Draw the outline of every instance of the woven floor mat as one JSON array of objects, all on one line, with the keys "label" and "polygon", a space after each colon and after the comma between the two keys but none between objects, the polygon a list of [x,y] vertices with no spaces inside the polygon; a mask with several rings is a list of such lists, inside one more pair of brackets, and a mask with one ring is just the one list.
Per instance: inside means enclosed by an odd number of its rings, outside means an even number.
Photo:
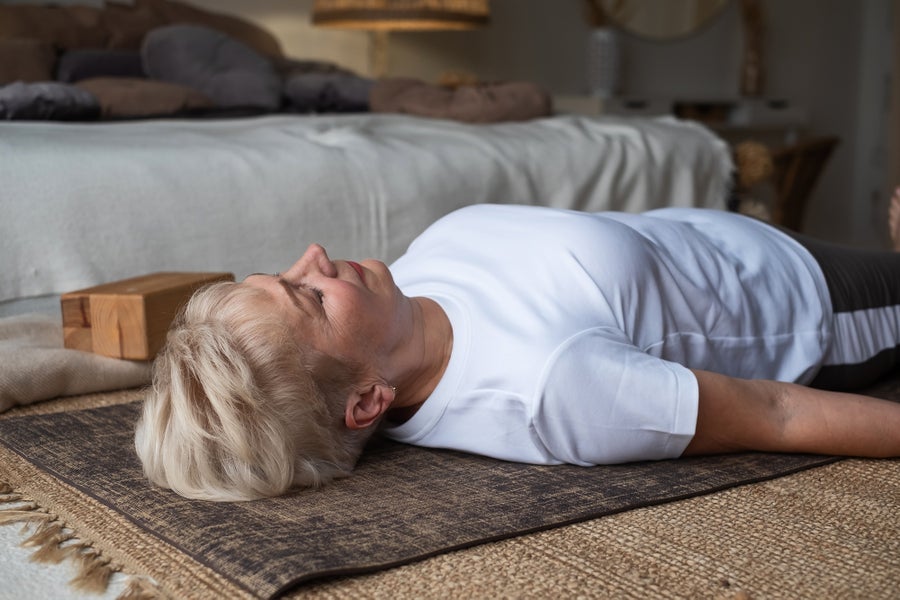
[{"label": "woven floor mat", "polygon": [[900,588],[900,461],[849,460],[765,482],[653,507],[639,509],[443,555],[385,572],[318,583],[304,588],[297,598],[391,598],[397,600],[459,598],[717,598],[733,600],[819,598],[897,599]]},{"label": "woven floor mat", "polygon": [[[96,544],[118,566],[153,577],[164,592],[180,597],[275,596],[314,579],[375,571],[458,549],[649,505],[658,504],[798,471],[834,460],[825,457],[752,454],[595,468],[526,466],[455,453],[426,450],[388,442],[375,443],[351,478],[319,490],[250,503],[214,504],[185,500],[167,491],[151,488],[144,480],[131,447],[137,404],[113,404],[96,409],[38,414],[0,419],[0,476]],[[578,562],[586,551],[573,549],[560,554]],[[329,581],[315,593],[332,588],[346,584]]]},{"label": "woven floor mat", "polygon": [[[819,458],[757,455],[697,460],[699,470],[691,476],[692,460],[655,464],[659,467],[685,467],[662,476],[622,470],[619,477],[600,476],[580,490],[561,486],[556,495],[542,485],[561,485],[533,466],[538,481],[501,469],[505,463],[447,453],[387,445],[376,447],[353,478],[354,490],[340,492],[341,500],[377,508],[390,525],[377,534],[393,540],[401,557],[382,554],[374,560],[364,560],[366,542],[355,539],[341,541],[331,514],[318,524],[303,493],[281,501],[293,506],[284,533],[290,549],[258,574],[241,573],[244,557],[229,565],[229,552],[243,557],[277,545],[255,527],[280,512],[270,506],[217,515],[211,525],[192,521],[193,503],[144,486],[129,446],[135,406],[113,407],[138,401],[143,392],[131,390],[47,402],[0,414],[0,478],[90,542],[117,569],[153,578],[163,594],[181,598],[262,597],[282,592],[292,597],[347,598],[545,597],[549,596],[777,598],[816,597],[894,598],[900,586],[900,461],[846,460],[784,477],[679,500],[703,492],[697,484],[706,475],[705,492],[815,464]],[[303,555],[311,532],[326,533],[320,543],[342,548],[337,554],[353,558],[352,565],[312,573]],[[456,502],[493,505],[494,516],[459,517]],[[900,399],[900,376],[870,388],[871,395]],[[426,468],[410,471],[404,457],[392,463],[392,452],[424,455]],[[445,548],[423,549],[448,531],[458,538]],[[134,499],[153,505],[141,516],[125,508]],[[111,407],[70,418],[50,416],[91,407]],[[97,467],[111,469],[96,481],[83,476]],[[185,544],[176,525],[179,521],[196,544]],[[420,517],[446,510],[435,526]],[[378,571],[352,577],[335,575],[342,572]],[[473,458],[474,470],[457,466]],[[578,512],[578,502],[589,502],[587,512]],[[552,514],[560,505],[569,515]],[[667,485],[669,494],[652,495]],[[790,467],[782,458],[800,460]],[[409,560],[411,564],[380,570]],[[633,509],[643,503],[661,505]],[[457,529],[469,532],[459,539]]]}]

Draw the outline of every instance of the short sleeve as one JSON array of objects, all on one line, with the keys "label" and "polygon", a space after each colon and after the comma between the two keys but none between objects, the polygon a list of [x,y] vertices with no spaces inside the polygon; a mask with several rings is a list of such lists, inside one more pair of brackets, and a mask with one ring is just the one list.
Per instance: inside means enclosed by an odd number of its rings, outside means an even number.
[{"label": "short sleeve", "polygon": [[686,367],[650,355],[632,344],[621,331],[609,328],[596,328],[581,333],[568,340],[557,349],[545,368],[534,407],[533,423],[536,434],[551,455],[563,462],[585,466],[680,457],[695,431],[699,393],[696,378]]}]

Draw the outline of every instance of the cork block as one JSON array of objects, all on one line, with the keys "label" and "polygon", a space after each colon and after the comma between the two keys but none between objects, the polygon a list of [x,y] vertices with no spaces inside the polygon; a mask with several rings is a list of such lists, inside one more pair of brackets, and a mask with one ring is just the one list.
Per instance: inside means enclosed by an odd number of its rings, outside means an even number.
[{"label": "cork block", "polygon": [[234,281],[234,274],[221,272],[160,272],[113,282],[64,294],[61,299],[65,347],[122,359],[137,360],[150,360],[155,356],[165,341],[167,331],[177,313],[195,291],[206,284],[218,281]]}]

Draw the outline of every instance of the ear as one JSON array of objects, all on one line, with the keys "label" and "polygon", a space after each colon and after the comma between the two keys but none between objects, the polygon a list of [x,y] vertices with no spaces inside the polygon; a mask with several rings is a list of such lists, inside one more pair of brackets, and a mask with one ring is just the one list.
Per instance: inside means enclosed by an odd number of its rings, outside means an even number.
[{"label": "ear", "polygon": [[390,386],[380,383],[373,384],[368,388],[352,392],[348,401],[345,412],[345,425],[351,429],[363,429],[377,423],[380,417],[390,408],[395,396],[395,391]]}]

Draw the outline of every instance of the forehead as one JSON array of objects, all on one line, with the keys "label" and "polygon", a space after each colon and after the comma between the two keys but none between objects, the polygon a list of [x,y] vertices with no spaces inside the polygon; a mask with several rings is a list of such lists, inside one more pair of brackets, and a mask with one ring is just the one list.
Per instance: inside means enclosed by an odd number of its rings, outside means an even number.
[{"label": "forehead", "polygon": [[248,276],[242,284],[262,290],[266,293],[260,295],[261,309],[267,311],[274,311],[291,326],[294,331],[308,334],[310,321],[317,317],[309,304],[309,301],[295,294],[288,283],[276,276],[259,274]]}]

